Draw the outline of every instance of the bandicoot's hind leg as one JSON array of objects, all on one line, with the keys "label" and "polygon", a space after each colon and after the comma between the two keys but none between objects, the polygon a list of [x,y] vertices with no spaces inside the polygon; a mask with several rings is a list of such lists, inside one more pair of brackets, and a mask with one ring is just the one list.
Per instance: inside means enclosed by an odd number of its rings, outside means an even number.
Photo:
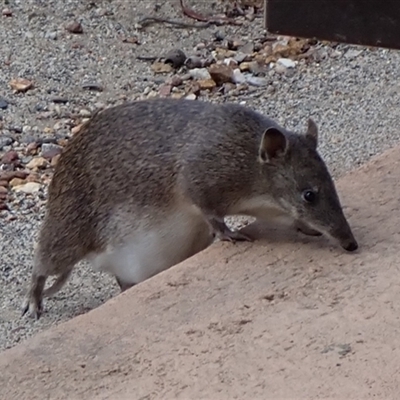
[{"label": "bandicoot's hind leg", "polygon": [[44,290],[43,295],[45,297],[50,297],[52,296],[60,290],[64,285],[68,279],[72,272],[73,268],[71,268],[58,275],[52,286]]},{"label": "bandicoot's hind leg", "polygon": [[121,280],[120,278],[116,277],[117,284],[119,285],[121,293],[129,289],[134,286],[135,286],[135,283],[131,284],[126,283]]},{"label": "bandicoot's hind leg", "polygon": [[25,315],[29,310],[29,315],[36,318],[37,320],[39,319],[43,309],[42,295],[46,280],[48,276],[42,275],[38,275],[37,273],[33,272],[31,277],[31,281],[30,286],[22,307],[22,315]]},{"label": "bandicoot's hind leg", "polygon": [[[35,253],[34,262],[30,285],[24,300],[22,307],[22,315],[28,314],[33,317],[39,319],[43,310],[43,296],[49,296],[53,294],[61,288],[68,278],[75,264],[79,260],[78,258],[74,259],[70,257],[53,259],[57,257],[49,257],[42,253],[38,245]],[[45,291],[44,288],[47,278],[53,275],[58,275],[54,284]],[[62,252],[59,253],[62,257]]]}]

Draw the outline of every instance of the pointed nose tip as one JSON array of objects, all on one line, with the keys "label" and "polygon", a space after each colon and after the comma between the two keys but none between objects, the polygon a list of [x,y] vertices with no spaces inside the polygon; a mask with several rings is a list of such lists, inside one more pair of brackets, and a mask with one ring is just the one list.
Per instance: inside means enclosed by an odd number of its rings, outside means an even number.
[{"label": "pointed nose tip", "polygon": [[343,247],[346,251],[351,252],[353,252],[357,250],[358,248],[358,243],[355,241],[351,241],[353,242],[348,243],[345,245],[343,245]]}]

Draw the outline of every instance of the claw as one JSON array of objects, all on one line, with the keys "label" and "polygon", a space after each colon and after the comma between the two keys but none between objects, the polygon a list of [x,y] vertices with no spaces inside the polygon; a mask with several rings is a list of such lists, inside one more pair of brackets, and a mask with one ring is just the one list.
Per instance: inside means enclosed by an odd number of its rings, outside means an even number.
[{"label": "claw", "polygon": [[229,230],[219,234],[219,236],[220,240],[224,241],[228,241],[234,243],[237,241],[247,241],[252,242],[253,240],[251,237],[238,231],[233,231]]},{"label": "claw", "polygon": [[45,284],[46,280],[46,276],[34,274],[33,272],[31,284],[25,298],[22,309],[22,316],[28,313],[30,317],[34,317],[38,321],[42,313],[43,308],[43,304],[42,300],[43,296],[43,291]]},{"label": "claw", "polygon": [[27,314],[28,316],[33,317],[37,321],[39,320],[43,311],[43,304],[41,300],[37,301],[27,298],[24,303],[22,307],[22,310],[21,317],[23,317]]},{"label": "claw", "polygon": [[224,241],[228,241],[234,243],[237,241],[254,241],[251,237],[245,234],[238,231],[233,231],[224,223],[223,219],[217,218],[211,218],[209,221],[212,227],[214,233],[220,240]]},{"label": "claw", "polygon": [[120,288],[121,293],[122,293],[127,290],[136,285],[134,284],[136,283],[124,283],[122,280],[117,277],[116,276],[116,280]]}]

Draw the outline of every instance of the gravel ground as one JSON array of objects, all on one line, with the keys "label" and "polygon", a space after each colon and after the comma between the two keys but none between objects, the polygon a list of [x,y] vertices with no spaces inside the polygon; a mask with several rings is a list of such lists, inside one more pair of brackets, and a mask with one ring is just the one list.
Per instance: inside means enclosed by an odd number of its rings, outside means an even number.
[{"label": "gravel ground", "polygon": [[[10,0],[2,8],[12,11],[12,16],[1,16],[0,44],[0,100],[6,100],[9,107],[0,110],[1,156],[12,150],[21,151],[32,142],[60,142],[70,135],[72,115],[85,117],[97,108],[151,95],[173,74],[155,75],[150,67],[151,63],[137,60],[138,55],[160,55],[177,46],[190,55],[198,44],[212,41],[215,35],[240,39],[246,43],[264,35],[261,18],[236,26],[210,27],[206,29],[183,29],[157,24],[140,30],[136,24],[143,16],[156,15],[194,23],[182,17],[177,1],[165,1],[161,7],[155,7],[156,1],[112,1]],[[289,128],[304,129],[308,117],[312,116],[320,127],[320,150],[335,177],[365,162],[371,157],[398,143],[400,77],[398,52],[381,49],[365,49],[344,45],[316,44],[318,58],[311,60],[301,60],[295,67],[280,71],[272,65],[265,75],[266,84],[261,87],[251,86],[239,94],[235,91],[221,95],[203,95],[205,100],[242,102],[267,114]],[[46,184],[52,174],[41,173],[41,188],[37,193],[12,192],[8,211],[3,211],[0,220],[0,288],[0,348],[7,348],[55,323],[69,319],[96,307],[119,292],[113,278],[94,272],[86,265],[76,269],[68,284],[55,298],[45,301],[46,312],[38,322],[20,318],[20,305],[30,273],[34,241],[43,214],[46,197]],[[17,77],[34,82],[34,88],[24,93],[14,93],[8,83]],[[71,34],[64,27],[76,19],[82,24],[84,34]],[[87,90],[81,86],[88,82],[100,86],[103,90]],[[140,44],[126,43],[122,38],[138,38]],[[33,157],[25,154],[21,162],[29,162]],[[204,12],[207,6],[199,2]],[[10,147],[9,137],[15,142]]]}]

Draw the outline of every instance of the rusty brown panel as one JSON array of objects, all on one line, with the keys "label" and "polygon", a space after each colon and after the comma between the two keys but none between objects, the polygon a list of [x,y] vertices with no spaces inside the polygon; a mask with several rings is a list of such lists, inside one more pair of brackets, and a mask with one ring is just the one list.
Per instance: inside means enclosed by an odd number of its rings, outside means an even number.
[{"label": "rusty brown panel", "polygon": [[368,46],[373,46],[400,49],[400,0],[265,0],[265,26],[270,33],[308,38],[312,38]]}]

